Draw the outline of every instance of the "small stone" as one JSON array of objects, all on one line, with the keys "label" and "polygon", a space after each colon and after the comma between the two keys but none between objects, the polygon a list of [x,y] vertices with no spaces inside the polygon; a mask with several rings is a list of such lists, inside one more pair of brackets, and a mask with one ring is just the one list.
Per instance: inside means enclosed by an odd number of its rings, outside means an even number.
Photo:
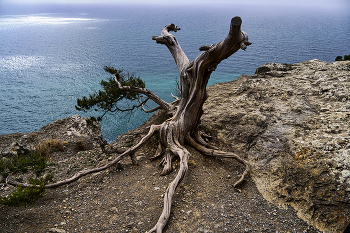
[{"label": "small stone", "polygon": [[113,207],[109,210],[112,212],[117,213],[118,211],[117,207]]},{"label": "small stone", "polygon": [[50,230],[49,228],[49,232],[63,233],[65,233],[67,232],[63,229],[55,228],[51,228]]}]

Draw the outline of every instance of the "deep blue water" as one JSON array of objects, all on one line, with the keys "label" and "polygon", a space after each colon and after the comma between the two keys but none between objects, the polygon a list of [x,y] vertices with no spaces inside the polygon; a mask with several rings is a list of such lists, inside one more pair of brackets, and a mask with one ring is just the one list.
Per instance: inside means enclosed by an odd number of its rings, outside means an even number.
[{"label": "deep blue water", "polygon": [[[151,38],[155,35],[160,35],[161,30],[166,24],[174,23],[182,29],[175,34],[190,61],[200,54],[199,46],[219,42],[225,38],[229,29],[230,19],[237,15],[243,19],[242,30],[248,33],[252,45],[245,51],[240,51],[221,63],[211,77],[209,84],[233,80],[243,74],[252,75],[258,66],[270,62],[278,62],[293,63],[316,59],[332,62],[336,56],[350,54],[350,17],[346,10],[339,12],[307,9],[242,6],[222,8],[180,8],[108,6],[40,6],[8,8],[0,5],[0,134],[19,132],[25,133],[38,130],[43,126],[57,119],[79,114],[87,117],[94,113],[83,113],[75,110],[76,99],[99,90],[99,81],[110,76],[101,69],[106,65],[113,66],[140,76],[146,81],[146,87],[168,101],[172,101],[171,92],[175,92],[178,75],[175,63],[170,53],[164,45],[157,44]],[[151,116],[140,111],[131,116],[117,115],[108,117],[102,121],[103,135],[109,141],[114,140],[118,135],[138,126]]]}]

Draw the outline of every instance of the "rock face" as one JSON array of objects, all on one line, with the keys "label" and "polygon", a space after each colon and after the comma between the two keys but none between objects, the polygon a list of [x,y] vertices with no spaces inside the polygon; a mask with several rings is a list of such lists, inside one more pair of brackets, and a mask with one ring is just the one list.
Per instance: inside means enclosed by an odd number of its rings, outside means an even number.
[{"label": "rock face", "polygon": [[105,143],[102,137],[102,132],[99,123],[95,122],[89,126],[84,118],[75,114],[74,116],[57,120],[41,128],[39,131],[26,134],[21,133],[17,133],[6,135],[2,135],[0,138],[0,156],[10,156],[17,153],[23,153],[28,150],[36,150],[41,144],[55,140],[59,140],[66,148],[66,154],[70,155],[77,142],[81,141],[81,145],[84,145],[84,150],[87,150],[99,147]]},{"label": "rock face", "polygon": [[316,60],[312,60],[296,64],[287,64],[269,63],[259,67],[253,76],[242,76],[233,82],[216,84],[208,88],[209,97],[205,103],[202,121],[202,126],[217,137],[221,144],[246,157],[252,165],[251,176],[264,198],[278,206],[285,207],[290,205],[298,212],[298,216],[324,232],[342,232],[350,221],[350,90],[350,61],[345,61],[329,63]]}]

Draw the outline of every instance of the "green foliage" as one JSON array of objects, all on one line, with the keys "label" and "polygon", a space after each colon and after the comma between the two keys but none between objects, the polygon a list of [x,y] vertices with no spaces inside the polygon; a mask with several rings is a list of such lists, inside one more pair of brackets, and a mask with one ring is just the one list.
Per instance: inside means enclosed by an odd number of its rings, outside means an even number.
[{"label": "green foliage", "polygon": [[336,61],[345,61],[350,60],[350,55],[345,55],[343,60],[342,56],[337,56],[335,60]]},{"label": "green foliage", "polygon": [[44,171],[47,163],[47,159],[44,155],[43,157],[40,152],[36,151],[31,151],[25,154],[18,154],[13,156],[9,158],[3,157],[5,158],[0,159],[0,173],[3,177],[7,177],[10,174],[16,174],[20,172],[26,173],[30,167],[38,176]]},{"label": "green foliage", "polygon": [[86,121],[87,125],[92,126],[94,126],[94,122],[99,121],[94,117],[89,117],[91,118],[86,118]]},{"label": "green foliage", "polygon": [[18,186],[16,190],[7,197],[1,197],[0,200],[0,204],[3,204],[9,206],[22,206],[33,205],[39,197],[43,196],[45,192],[45,187],[38,187],[34,186],[30,187],[26,187]]},{"label": "green foliage", "polygon": [[335,61],[342,61],[343,60],[342,56],[337,56],[335,59]]},{"label": "green foliage", "polygon": [[[6,178],[10,175],[14,175],[20,172],[25,173],[30,169],[35,173],[36,177],[40,176],[49,163],[46,156],[43,156],[42,152],[38,151],[30,151],[24,154],[18,154],[8,158],[4,157],[5,158],[0,159],[0,172],[2,176]],[[45,185],[53,179],[53,174],[51,173],[42,178],[29,178],[29,183],[34,186],[28,187],[18,186],[15,191],[11,193],[8,197],[0,197],[0,204],[11,206],[22,206],[33,205],[38,198],[44,195],[45,191]]]},{"label": "green foliage", "polygon": [[129,138],[125,143],[125,145],[123,146],[128,147],[132,147],[134,143],[135,139],[133,138]]},{"label": "green foliage", "polygon": [[51,174],[43,178],[39,179],[35,178],[30,178],[30,183],[34,186],[28,187],[18,186],[16,190],[13,192],[7,197],[0,197],[0,204],[3,204],[9,206],[23,206],[32,205],[35,203],[38,198],[42,197],[45,193],[45,185],[48,181],[52,181],[53,175]]},{"label": "green foliage", "polygon": [[[118,102],[122,100],[126,100],[133,101],[138,99],[139,93],[127,92],[125,90],[121,90],[115,81],[113,76],[106,81],[101,79],[100,85],[102,86],[102,89],[88,97],[84,96],[80,99],[79,97],[77,100],[77,104],[75,108],[80,111],[85,111],[93,110],[97,111],[102,110],[103,114],[96,119],[101,122],[103,116],[108,112],[113,113],[118,112],[131,111],[131,109],[124,109],[119,107]],[[104,70],[109,73],[116,76],[117,80],[124,86],[132,86],[140,88],[144,88],[145,84],[143,80],[139,77],[135,77],[134,75],[126,74],[121,70],[116,69],[112,67],[105,66]]]}]

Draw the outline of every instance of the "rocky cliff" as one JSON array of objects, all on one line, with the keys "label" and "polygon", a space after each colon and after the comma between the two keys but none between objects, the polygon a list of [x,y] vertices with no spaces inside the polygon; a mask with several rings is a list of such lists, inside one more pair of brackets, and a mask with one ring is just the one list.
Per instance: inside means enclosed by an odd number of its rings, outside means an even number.
[{"label": "rocky cliff", "polygon": [[329,63],[316,60],[312,60],[296,64],[286,64],[270,63],[259,67],[253,76],[242,76],[237,80],[227,83],[222,83],[209,87],[208,93],[209,97],[204,107],[204,113],[202,121],[203,126],[214,134],[216,138],[233,151],[238,151],[249,160],[253,167],[250,174],[257,187],[265,199],[279,206],[290,205],[297,210],[299,216],[325,232],[341,232],[350,221],[350,91],[350,62],[337,62]]},{"label": "rocky cliff", "polygon": [[[315,60],[294,64],[269,63],[258,68],[253,76],[243,76],[231,82],[215,84],[207,89],[209,97],[204,106],[201,128],[214,137],[210,142],[223,150],[230,150],[247,159],[252,165],[252,172],[237,192],[231,186],[245,168],[233,160],[208,158],[189,148],[192,156],[189,162],[189,171],[175,195],[172,214],[165,232],[328,232],[342,232],[350,220],[350,132],[349,128],[350,108],[350,63],[345,61],[329,63]],[[48,191],[35,205],[27,208],[0,207],[0,228],[5,232],[144,232],[152,227],[162,210],[162,198],[168,184],[175,176],[174,172],[165,177],[158,177],[161,169],[157,167],[158,161],[149,161],[156,151],[157,141],[152,140],[135,155],[140,164],[135,167],[128,159],[118,165],[93,175],[85,177],[72,184]],[[56,180],[67,178],[79,170],[100,166],[109,162],[115,156],[101,151],[103,140],[99,124],[89,125],[81,116],[74,116],[51,123],[36,132],[28,134],[19,133],[0,136],[1,155],[9,157],[24,150],[33,149],[50,140],[58,140],[65,148],[50,155],[52,163],[46,171],[53,173]],[[158,124],[165,118],[159,111],[144,125],[121,136],[114,142],[114,146],[127,148],[148,132],[146,127],[153,123]],[[14,188],[1,186],[0,195],[7,195]],[[77,150],[77,142],[85,146]]]}]

